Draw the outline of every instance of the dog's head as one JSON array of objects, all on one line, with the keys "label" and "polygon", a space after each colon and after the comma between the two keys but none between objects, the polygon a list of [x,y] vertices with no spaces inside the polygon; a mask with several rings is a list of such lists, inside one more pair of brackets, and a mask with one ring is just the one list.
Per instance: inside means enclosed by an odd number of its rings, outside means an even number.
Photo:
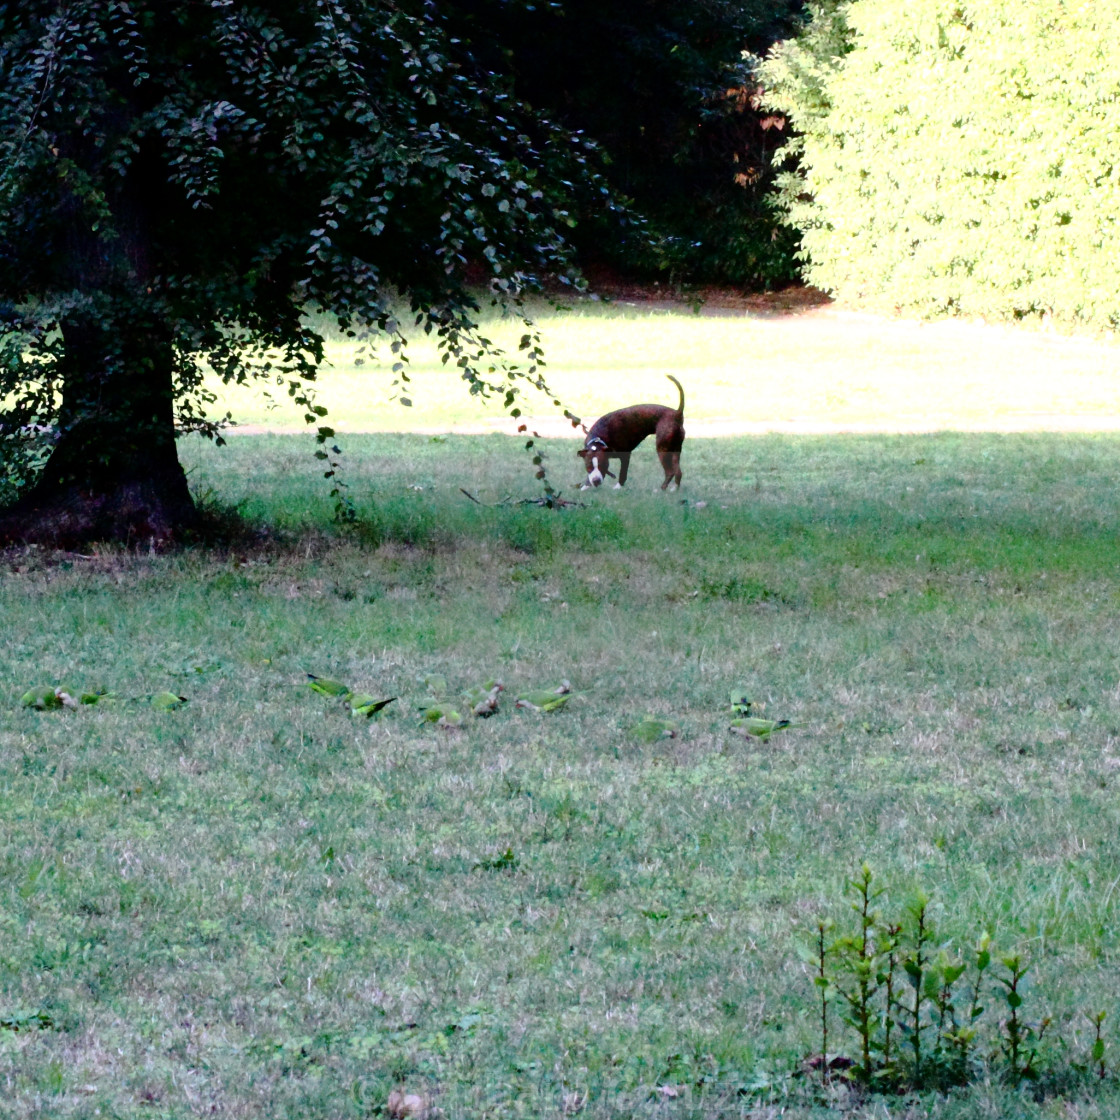
[{"label": "dog's head", "polygon": [[583,458],[587,472],[587,486],[596,487],[601,485],[609,473],[608,468],[608,459],[605,442],[597,437],[590,437],[583,448],[577,451],[577,455]]}]

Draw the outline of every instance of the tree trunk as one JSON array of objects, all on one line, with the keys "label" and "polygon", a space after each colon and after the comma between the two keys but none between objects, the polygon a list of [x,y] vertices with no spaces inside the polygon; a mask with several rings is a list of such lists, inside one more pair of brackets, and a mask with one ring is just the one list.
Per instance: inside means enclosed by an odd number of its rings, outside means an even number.
[{"label": "tree trunk", "polygon": [[63,324],[62,392],[58,442],[40,478],[26,496],[0,515],[0,541],[39,543],[68,548],[95,540],[120,542],[132,546],[165,545],[196,520],[196,512],[175,445],[173,379],[175,354],[168,329],[154,317],[118,304],[110,309],[72,313]]}]

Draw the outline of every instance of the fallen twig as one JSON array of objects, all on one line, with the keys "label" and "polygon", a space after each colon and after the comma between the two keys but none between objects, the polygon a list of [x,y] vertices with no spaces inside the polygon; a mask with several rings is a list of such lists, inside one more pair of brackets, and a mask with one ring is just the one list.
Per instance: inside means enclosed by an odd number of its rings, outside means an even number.
[{"label": "fallen twig", "polygon": [[497,508],[511,503],[512,497],[508,495],[496,503],[485,503],[464,488],[460,487],[460,492],[473,502],[486,508]]}]

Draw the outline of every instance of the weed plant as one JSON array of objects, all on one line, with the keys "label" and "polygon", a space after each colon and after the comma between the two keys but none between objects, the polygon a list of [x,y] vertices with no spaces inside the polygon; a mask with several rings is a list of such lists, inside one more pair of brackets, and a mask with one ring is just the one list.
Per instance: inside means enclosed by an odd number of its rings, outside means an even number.
[{"label": "weed plant", "polygon": [[[1060,1059],[1044,1043],[1053,1019],[1027,1020],[1024,1009],[1029,967],[1018,952],[994,956],[990,934],[983,932],[970,950],[937,941],[929,896],[920,890],[896,922],[885,918],[877,905],[885,892],[866,863],[846,888],[856,920],[849,932],[832,937],[832,923],[818,920],[805,958],[811,965],[820,1004],[820,1052],[808,1065],[819,1070],[825,1085],[837,1074],[868,1088],[899,1092],[931,1089],[944,1090],[984,1078],[998,1078],[1015,1087],[1054,1075]],[[1106,1075],[1106,1046],[1101,1029],[1106,1012],[1086,1016],[1095,1032],[1082,1057],[1072,1068]],[[855,1059],[829,1052],[830,1004],[839,1004],[839,1019],[850,1028]],[[984,1018],[990,1000],[996,1011]]]},{"label": "weed plant", "polygon": [[[222,450],[184,445],[193,483],[217,525],[214,538],[178,554],[5,552],[0,577],[0,1045],[1,1114],[14,1117],[372,1118],[396,1091],[425,1097],[446,1117],[906,1117],[1094,1120],[1114,1116],[1120,803],[1116,438],[979,436],[689,439],[683,493],[660,494],[654,454],[637,452],[626,492],[565,493],[582,503],[559,511],[517,502],[539,494],[516,438],[350,437],[344,466],[355,522],[339,526],[309,438],[241,437]],[[500,676],[508,693],[571,681],[573,700],[550,715],[512,707],[449,732],[417,717],[434,676],[453,693]],[[795,947],[821,921],[848,937],[844,885],[865,860],[890,891],[873,923],[825,967],[829,1041],[822,1045],[820,992]],[[165,689],[189,699],[178,711],[127,702],[43,712],[18,707],[25,688],[65,682],[136,698]],[[306,687],[308,671],[396,701],[374,719],[359,718]],[[764,742],[728,734],[727,695],[741,687],[758,713],[795,724]],[[997,948],[981,986],[983,1040],[968,1041],[978,939],[988,930]],[[804,1063],[822,1050],[848,1053],[872,1078],[823,1078]],[[679,735],[643,744],[629,730],[646,714],[675,721]],[[1031,1062],[1031,1028],[1049,1016],[1034,1078],[1004,1075]],[[862,1046],[860,1001],[893,1005],[886,1084],[886,1023],[869,1011]],[[929,891],[919,957],[910,897]],[[544,446],[579,477],[571,440]],[[1008,986],[1024,999],[1013,1055]]]}]

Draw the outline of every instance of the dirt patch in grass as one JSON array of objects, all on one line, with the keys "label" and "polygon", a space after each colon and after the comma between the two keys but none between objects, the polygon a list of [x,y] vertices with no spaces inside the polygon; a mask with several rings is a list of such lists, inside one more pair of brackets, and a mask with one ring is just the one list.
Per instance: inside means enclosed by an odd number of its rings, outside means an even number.
[{"label": "dirt patch in grass", "polygon": [[590,298],[654,309],[658,307],[689,309],[703,315],[746,313],[758,315],[781,315],[800,314],[829,307],[834,303],[832,297],[820,289],[804,285],[790,285],[778,290],[763,292],[746,292],[738,289],[710,286],[699,287],[685,292],[657,284],[639,284],[608,277],[594,279]]}]

